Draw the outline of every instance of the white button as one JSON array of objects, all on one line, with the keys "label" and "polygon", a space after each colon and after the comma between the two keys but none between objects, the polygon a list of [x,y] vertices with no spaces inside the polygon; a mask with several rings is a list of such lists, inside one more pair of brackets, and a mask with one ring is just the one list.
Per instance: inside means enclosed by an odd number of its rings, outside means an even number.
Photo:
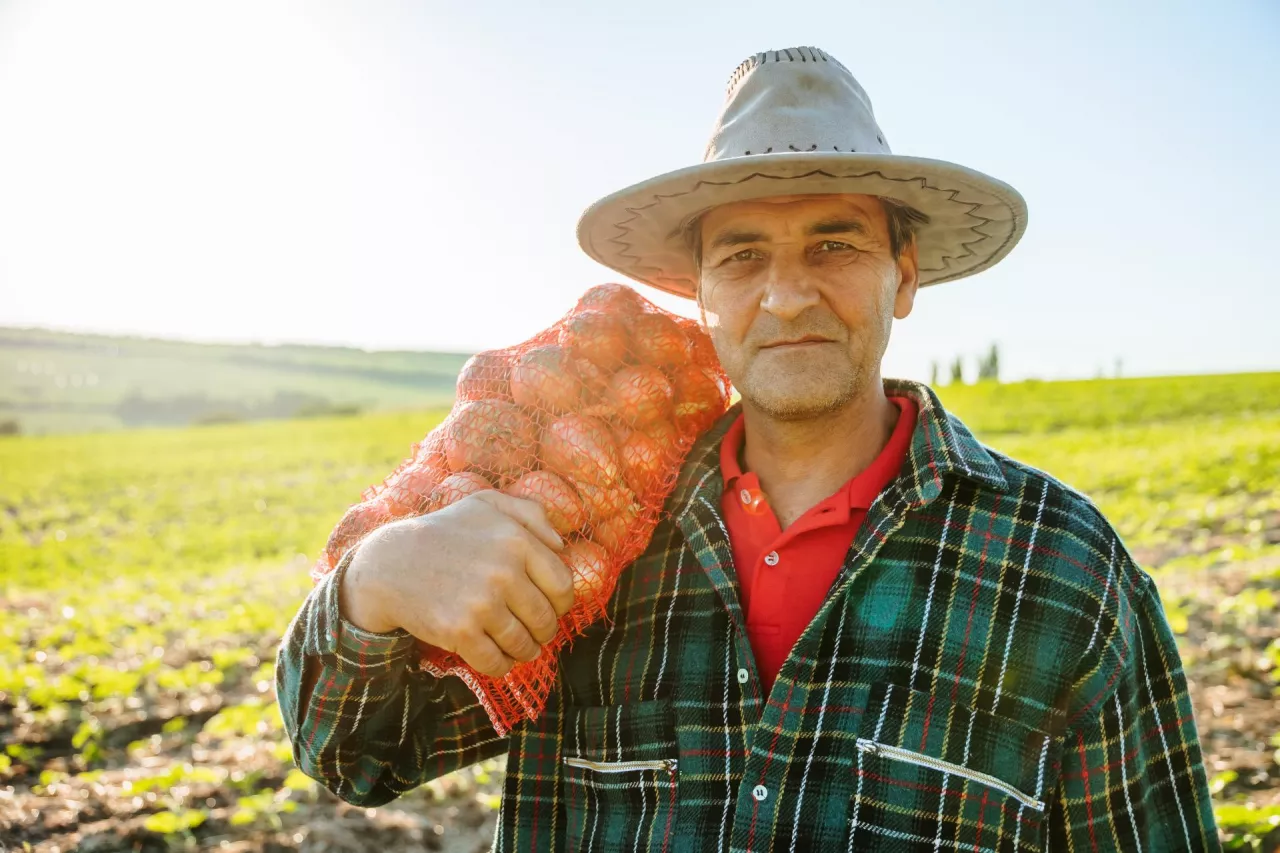
[{"label": "white button", "polygon": [[751,793],[756,801],[762,801],[766,799],[768,795],[767,788],[762,785],[757,785]]},{"label": "white button", "polygon": [[744,488],[740,492],[740,499],[742,503],[747,504],[751,504],[752,498],[750,491]]},{"label": "white button", "polygon": [[776,551],[772,551],[764,557],[764,562],[770,566],[776,566],[779,561],[779,556]]},{"label": "white button", "polygon": [[737,669],[737,679],[740,684],[745,684],[749,679],[749,672],[744,668]]}]

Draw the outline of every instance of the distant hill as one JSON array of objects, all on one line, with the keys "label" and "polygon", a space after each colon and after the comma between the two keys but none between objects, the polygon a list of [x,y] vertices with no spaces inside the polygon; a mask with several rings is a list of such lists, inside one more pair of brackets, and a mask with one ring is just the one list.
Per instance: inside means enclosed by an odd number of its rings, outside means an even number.
[{"label": "distant hill", "polygon": [[440,406],[452,403],[456,376],[468,354],[397,351],[371,352],[353,348],[294,345],[219,345],[135,337],[95,335],[0,327],[0,426],[14,422],[23,434],[82,432],[142,426],[175,425]]},{"label": "distant hill", "polygon": [[[468,354],[403,351],[367,351],[354,348],[293,345],[218,345],[133,337],[93,335],[0,327],[0,435],[13,423],[22,434],[65,433],[381,411],[446,407],[452,404],[456,377]],[[983,435],[1106,426],[1277,411],[1280,407],[1280,373],[1043,382],[989,383],[939,390],[947,405]]]}]

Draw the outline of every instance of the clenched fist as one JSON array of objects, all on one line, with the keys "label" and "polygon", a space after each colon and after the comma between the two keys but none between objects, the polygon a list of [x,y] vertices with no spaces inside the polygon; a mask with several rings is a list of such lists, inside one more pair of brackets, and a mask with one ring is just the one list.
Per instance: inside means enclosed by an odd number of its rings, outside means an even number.
[{"label": "clenched fist", "polygon": [[516,661],[532,661],[557,631],[557,619],[574,604],[573,576],[557,554],[565,545],[537,503],[491,490],[478,492],[434,513],[385,525],[360,544],[344,576],[340,593],[340,607],[344,618],[363,629],[379,633],[401,628],[430,645],[455,653],[479,672],[498,678],[507,673]]}]

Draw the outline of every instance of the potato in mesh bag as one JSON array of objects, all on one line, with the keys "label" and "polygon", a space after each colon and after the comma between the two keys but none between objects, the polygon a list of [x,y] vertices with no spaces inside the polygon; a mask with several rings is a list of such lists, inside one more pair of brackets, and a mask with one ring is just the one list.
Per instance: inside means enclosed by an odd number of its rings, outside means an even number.
[{"label": "potato in mesh bag", "polygon": [[602,615],[621,571],[645,550],[690,446],[727,410],[729,385],[709,339],[697,322],[664,312],[622,284],[591,287],[565,317],[520,345],[476,354],[461,368],[453,410],[382,483],[369,488],[338,523],[312,573],[316,580],[332,570],[348,550],[376,528],[396,519],[433,512],[486,488],[538,502],[567,546],[560,555],[573,574],[576,602],[562,619],[556,636],[533,662],[518,663],[500,680],[478,673],[456,655],[422,644],[422,668],[438,676],[457,675],[474,691],[499,733],[541,713],[555,681],[557,651]]}]

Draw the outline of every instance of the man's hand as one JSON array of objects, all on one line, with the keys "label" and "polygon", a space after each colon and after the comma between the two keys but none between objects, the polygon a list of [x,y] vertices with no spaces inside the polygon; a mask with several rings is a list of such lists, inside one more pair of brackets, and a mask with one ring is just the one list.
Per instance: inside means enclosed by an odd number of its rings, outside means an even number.
[{"label": "man's hand", "polygon": [[426,643],[457,654],[478,671],[494,677],[502,677],[518,661],[531,661],[555,634],[558,620],[574,601],[572,574],[555,552],[565,547],[539,504],[495,491],[482,491],[441,510],[384,526],[359,545],[342,581],[340,607],[344,618],[363,629],[381,633],[400,627]]}]

